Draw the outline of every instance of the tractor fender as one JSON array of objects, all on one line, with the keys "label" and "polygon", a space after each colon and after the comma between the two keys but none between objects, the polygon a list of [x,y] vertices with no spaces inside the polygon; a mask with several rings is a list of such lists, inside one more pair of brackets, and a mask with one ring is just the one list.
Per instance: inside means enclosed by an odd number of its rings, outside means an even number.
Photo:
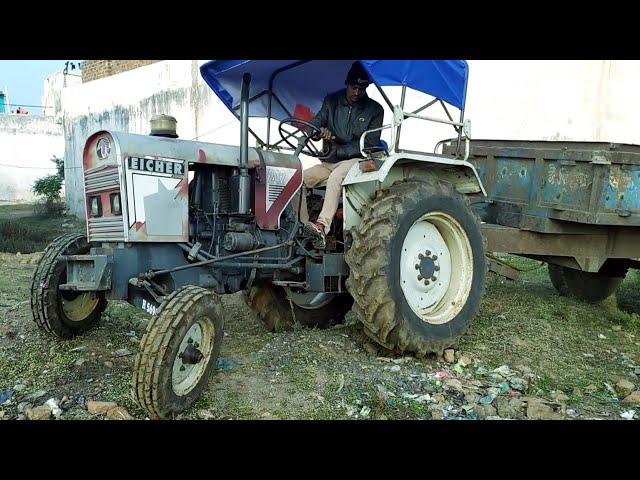
[{"label": "tractor fender", "polygon": [[[442,172],[449,170],[464,172],[475,180],[476,188],[475,192],[473,186],[467,185],[467,193],[481,193],[486,197],[486,191],[475,167],[470,163],[466,161],[443,156],[401,152],[390,156],[383,162],[378,170],[369,172],[361,172],[359,164],[353,165],[343,182],[343,186],[369,182],[380,182],[382,185],[393,170],[402,169],[404,178],[413,178],[421,176],[419,172],[434,170]],[[454,184],[458,183],[455,179],[444,178]],[[441,167],[459,167],[454,169]],[[463,182],[468,184],[468,177]],[[435,169],[429,168],[430,163]]]},{"label": "tractor fender", "polygon": [[376,171],[362,172],[358,163],[352,167],[343,181],[344,228],[346,232],[360,224],[363,208],[373,200],[378,190],[388,188],[396,182],[406,180],[413,180],[432,181],[435,177],[452,185],[455,190],[462,194],[481,194],[486,197],[486,192],[479,176],[474,166],[467,161],[436,155],[400,152],[389,156]]}]

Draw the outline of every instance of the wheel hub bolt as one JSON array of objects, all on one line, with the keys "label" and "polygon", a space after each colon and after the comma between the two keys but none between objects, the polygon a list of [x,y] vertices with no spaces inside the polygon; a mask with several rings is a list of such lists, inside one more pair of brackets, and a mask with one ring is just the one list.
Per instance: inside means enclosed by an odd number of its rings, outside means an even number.
[{"label": "wheel hub bolt", "polygon": [[433,259],[431,260],[435,260],[433,261],[437,260],[438,256],[437,258],[437,255],[434,254],[431,258]]},{"label": "wheel hub bolt", "polygon": [[420,265],[419,264],[415,264],[415,269],[418,270],[420,269]]},{"label": "wheel hub bolt", "polygon": [[429,256],[431,254],[430,250],[426,250],[426,256]]},{"label": "wheel hub bolt", "polygon": [[420,275],[417,276],[419,277],[417,277],[419,281],[423,279],[424,278]]},{"label": "wheel hub bolt", "polygon": [[430,280],[425,280],[424,282],[425,286],[428,286],[430,282],[428,281]]},{"label": "wheel hub bolt", "polygon": [[437,279],[437,277],[436,276],[432,276],[431,279],[431,281],[435,282]]},{"label": "wheel hub bolt", "polygon": [[435,271],[439,271],[440,270],[440,266],[436,265],[435,267]]},{"label": "wheel hub bolt", "polygon": [[424,255],[420,254],[419,253],[418,257],[421,261],[424,257]]}]

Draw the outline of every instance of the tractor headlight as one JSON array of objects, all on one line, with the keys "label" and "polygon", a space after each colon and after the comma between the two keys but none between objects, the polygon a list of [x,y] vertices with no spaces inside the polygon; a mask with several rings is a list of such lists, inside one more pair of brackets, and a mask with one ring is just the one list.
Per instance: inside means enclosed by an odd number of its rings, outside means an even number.
[{"label": "tractor headlight", "polygon": [[115,193],[110,195],[110,200],[111,212],[116,215],[120,215],[122,214],[121,205],[121,200],[120,195],[119,193]]},{"label": "tractor headlight", "polygon": [[93,217],[98,217],[102,216],[102,211],[101,198],[98,196],[93,196],[95,197],[91,197],[91,213]]}]

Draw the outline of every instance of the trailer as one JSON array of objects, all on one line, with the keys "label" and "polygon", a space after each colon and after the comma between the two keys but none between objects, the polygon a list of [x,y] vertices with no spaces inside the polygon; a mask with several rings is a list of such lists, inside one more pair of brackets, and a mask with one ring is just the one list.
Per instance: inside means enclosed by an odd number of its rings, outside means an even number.
[{"label": "trailer", "polygon": [[[483,234],[487,241],[487,251],[518,255],[547,262],[551,281],[560,294],[574,296],[590,302],[598,302],[612,294],[622,282],[629,268],[640,268],[640,157],[640,145],[596,142],[490,140],[470,140],[468,162],[475,166],[488,196],[473,199],[473,208],[481,217]],[[442,142],[442,153],[454,152],[458,144],[450,139]]]}]

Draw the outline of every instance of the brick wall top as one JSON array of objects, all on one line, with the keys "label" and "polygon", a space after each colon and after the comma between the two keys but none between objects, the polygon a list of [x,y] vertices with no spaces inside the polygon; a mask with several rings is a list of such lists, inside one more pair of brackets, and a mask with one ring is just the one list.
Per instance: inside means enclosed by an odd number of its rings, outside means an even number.
[{"label": "brick wall top", "polygon": [[147,65],[157,62],[159,60],[85,60],[82,65],[82,82],[84,83],[101,78],[110,76]]}]

